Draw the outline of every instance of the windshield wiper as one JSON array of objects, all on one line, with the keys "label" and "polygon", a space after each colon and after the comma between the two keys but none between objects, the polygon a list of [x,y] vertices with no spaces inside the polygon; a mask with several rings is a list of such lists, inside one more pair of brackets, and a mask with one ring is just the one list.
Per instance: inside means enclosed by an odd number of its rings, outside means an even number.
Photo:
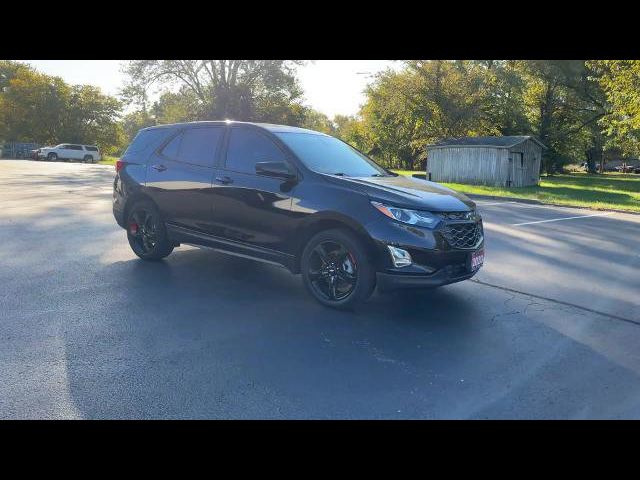
[{"label": "windshield wiper", "polygon": [[375,173],[370,176],[372,177],[386,177],[387,175],[379,173]]}]

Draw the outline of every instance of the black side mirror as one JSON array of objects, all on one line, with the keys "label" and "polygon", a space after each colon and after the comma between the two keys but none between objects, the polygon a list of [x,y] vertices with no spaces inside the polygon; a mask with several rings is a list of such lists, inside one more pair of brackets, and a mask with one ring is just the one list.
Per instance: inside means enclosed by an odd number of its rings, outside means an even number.
[{"label": "black side mirror", "polygon": [[284,179],[289,180],[294,179],[296,176],[289,168],[285,162],[275,161],[269,161],[265,162],[260,162],[256,163],[255,168],[257,174],[260,175],[275,177]]}]

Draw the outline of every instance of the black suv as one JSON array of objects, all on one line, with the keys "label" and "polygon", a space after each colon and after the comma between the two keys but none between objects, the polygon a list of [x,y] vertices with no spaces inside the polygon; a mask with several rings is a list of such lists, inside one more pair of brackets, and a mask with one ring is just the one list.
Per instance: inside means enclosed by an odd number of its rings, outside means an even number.
[{"label": "black suv", "polygon": [[403,287],[433,287],[468,279],[478,271],[484,259],[482,222],[473,202],[463,195],[435,183],[397,175],[379,166],[366,156],[339,139],[314,131],[286,126],[225,121],[221,122],[199,122],[152,127],[141,130],[116,165],[113,199],[113,211],[118,224],[126,230],[131,249],[143,260],[156,260],[167,256],[181,243],[210,247],[218,251],[284,266],[294,273],[301,273],[308,291],[323,304],[335,307],[345,307],[368,298],[376,286],[381,290]]}]

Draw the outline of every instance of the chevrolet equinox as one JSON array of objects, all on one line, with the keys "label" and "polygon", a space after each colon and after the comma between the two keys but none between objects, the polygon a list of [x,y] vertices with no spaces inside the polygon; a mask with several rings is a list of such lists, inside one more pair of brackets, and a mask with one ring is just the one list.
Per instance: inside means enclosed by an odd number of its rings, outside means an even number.
[{"label": "chevrolet equinox", "polygon": [[383,168],[351,146],[329,135],[305,129],[277,125],[223,121],[212,121],[157,126],[141,129],[116,165],[113,195],[113,212],[118,224],[126,230],[129,244],[137,256],[145,260],[156,260],[166,257],[181,243],[209,247],[225,253],[276,264],[301,275],[308,292],[321,303],[333,307],[346,307],[367,299],[376,287],[382,291],[398,288],[439,286],[468,279],[478,271],[484,260],[484,242],[482,222],[473,202],[463,195],[430,181],[398,175]]}]

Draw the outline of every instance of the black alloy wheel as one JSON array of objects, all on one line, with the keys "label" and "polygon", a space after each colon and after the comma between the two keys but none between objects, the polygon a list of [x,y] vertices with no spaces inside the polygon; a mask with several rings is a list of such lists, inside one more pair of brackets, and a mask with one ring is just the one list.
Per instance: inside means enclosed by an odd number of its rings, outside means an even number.
[{"label": "black alloy wheel", "polygon": [[375,286],[375,272],[365,248],[360,240],[348,230],[336,229],[321,232],[313,237],[307,245],[302,255],[301,268],[305,285],[309,292],[321,303],[327,306],[339,308],[348,308],[364,300],[370,296]]},{"label": "black alloy wheel", "polygon": [[317,294],[332,302],[344,300],[354,292],[358,279],[357,264],[353,255],[345,246],[337,241],[327,240],[316,245],[311,254],[308,272],[312,287]]},{"label": "black alloy wheel", "polygon": [[170,254],[173,249],[172,243],[168,240],[165,227],[161,220],[157,210],[153,203],[146,201],[142,201],[137,203],[132,207],[127,220],[127,236],[131,247],[135,254],[141,258],[147,260],[154,260],[163,258]]}]

